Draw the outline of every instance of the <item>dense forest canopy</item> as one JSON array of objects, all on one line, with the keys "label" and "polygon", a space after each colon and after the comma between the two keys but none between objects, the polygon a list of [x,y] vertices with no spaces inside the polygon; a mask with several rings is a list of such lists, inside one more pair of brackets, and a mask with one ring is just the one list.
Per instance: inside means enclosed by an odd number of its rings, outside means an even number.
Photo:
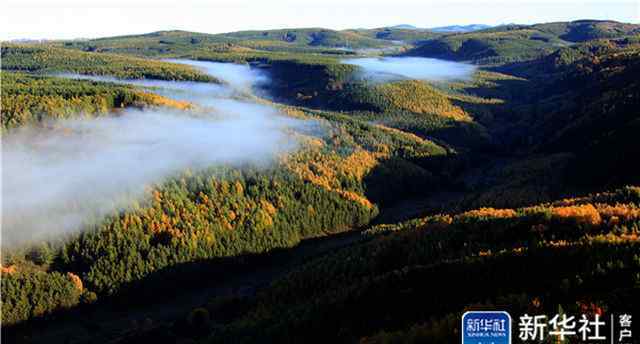
[{"label": "dense forest canopy", "polygon": [[2,70],[48,73],[65,71],[82,74],[107,75],[125,79],[142,79],[147,78],[151,79],[216,82],[217,80],[191,67],[160,61],[151,60],[119,55],[101,54],[64,49],[52,46],[40,45],[25,46],[17,45],[7,45],[2,47]]},{"label": "dense forest canopy", "polygon": [[[198,118],[214,112],[222,124],[235,101],[268,108],[285,121],[309,124],[290,126],[283,133],[296,146],[269,160],[234,165],[217,163],[174,171],[144,186],[143,195],[126,200],[128,205],[62,235],[2,249],[2,332],[7,340],[18,343],[91,342],[308,343],[455,343],[461,314],[470,309],[505,309],[513,314],[630,312],[638,308],[640,207],[640,169],[629,160],[639,155],[640,105],[640,25],[606,21],[583,20],[529,25],[508,25],[456,32],[398,27],[342,30],[311,28],[253,31],[214,34],[174,31],[84,40],[2,44],[2,140],[28,127],[42,134],[64,128],[68,120],[91,121],[165,111]],[[398,76],[384,81],[362,78],[363,67],[345,63],[345,58],[370,58],[378,56],[440,58],[475,65],[467,78],[432,80]],[[233,83],[194,64],[179,63],[177,59],[238,64],[265,77],[248,90],[233,89]],[[125,83],[127,79],[178,82],[196,89],[203,84],[224,90],[204,102],[190,93],[176,98],[158,88]],[[471,295],[460,289],[469,280],[492,281]],[[60,210],[77,207],[60,201]],[[3,172],[3,186],[13,182]],[[229,140],[250,140],[241,134]]]}]

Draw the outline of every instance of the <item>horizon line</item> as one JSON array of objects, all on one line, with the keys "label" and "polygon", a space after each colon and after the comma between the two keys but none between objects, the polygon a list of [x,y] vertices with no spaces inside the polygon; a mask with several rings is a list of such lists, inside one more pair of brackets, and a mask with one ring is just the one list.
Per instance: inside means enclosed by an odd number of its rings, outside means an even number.
[{"label": "horizon line", "polygon": [[[134,33],[99,36],[79,36],[72,38],[57,38],[45,37],[31,38],[27,37],[11,38],[0,38],[0,42],[9,42],[32,41],[44,42],[63,41],[75,41],[90,40],[131,36],[139,36],[162,32],[166,32],[179,31],[200,34],[217,35],[253,31],[299,30],[306,29],[316,29],[338,31],[361,30],[370,30],[392,28],[405,25],[411,26],[418,30],[423,30],[427,31],[435,29],[457,26],[463,27],[477,25],[487,25],[487,29],[504,26],[515,25],[530,26],[543,24],[587,21],[602,22],[615,22],[625,24],[640,25],[640,19],[635,22],[629,22],[612,19],[595,19],[584,18],[580,19],[576,19],[560,21],[537,22],[529,24],[517,23],[513,22],[494,25],[479,22],[467,24],[453,24],[428,27],[422,27],[409,23],[403,23],[385,26],[340,28],[322,27],[313,26],[305,27],[287,27],[256,29],[246,29],[231,31],[208,32],[202,31],[194,31],[186,29],[176,28],[172,28],[157,30]],[[463,31],[453,31],[449,33],[459,33]]]}]

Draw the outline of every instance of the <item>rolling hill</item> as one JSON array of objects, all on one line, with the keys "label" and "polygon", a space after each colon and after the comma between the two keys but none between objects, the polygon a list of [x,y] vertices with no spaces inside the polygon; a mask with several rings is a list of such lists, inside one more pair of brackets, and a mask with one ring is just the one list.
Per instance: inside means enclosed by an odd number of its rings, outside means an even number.
[{"label": "rolling hill", "polygon": [[640,33],[640,25],[636,24],[620,23],[621,22],[602,20],[576,20],[578,21],[538,24],[532,26],[532,27],[543,32],[552,34],[563,40],[573,42],[582,42],[595,39],[612,38],[617,38],[623,36],[630,36]]},{"label": "rolling hill", "polygon": [[38,73],[58,73],[63,72],[94,75],[108,75],[128,79],[141,79],[148,78],[164,80],[213,82],[219,83],[216,79],[192,67],[166,62],[112,54],[101,54],[62,48],[47,44],[25,45],[10,45],[2,46],[2,70]]},{"label": "rolling hill", "polygon": [[[285,122],[304,123],[284,130],[297,149],[280,154],[270,163],[208,166],[177,171],[158,182],[145,185],[143,198],[67,235],[2,251],[2,339],[18,343],[93,342],[124,343],[452,343],[458,339],[460,315],[469,309],[505,309],[514,314],[586,313],[631,312],[638,308],[640,209],[640,171],[632,159],[640,154],[637,136],[640,126],[640,44],[639,25],[605,21],[583,20],[570,22],[499,26],[469,32],[396,27],[337,31],[318,28],[247,31],[218,34],[170,31],[86,40],[2,45],[2,136],[22,129],[57,130],[51,121],[74,118],[90,121],[99,116],[129,116],[122,108],[168,109],[192,116],[190,104],[159,95],[151,88],[54,76],[63,72],[137,79],[225,83],[193,67],[161,60],[178,58],[239,64],[269,81],[243,93],[231,93],[224,101],[241,101],[270,108]],[[433,81],[404,78],[376,81],[360,77],[361,68],[341,61],[372,53],[431,57],[476,63],[469,78]],[[488,281],[468,292],[468,281]],[[385,47],[411,47],[404,53]],[[253,140],[238,134],[232,140]],[[76,207],[61,200],[59,207]],[[69,178],[82,171],[68,171]]]},{"label": "rolling hill", "polygon": [[164,54],[178,54],[196,50],[226,52],[241,52],[253,49],[266,51],[279,50],[323,53],[321,52],[331,52],[336,53],[335,48],[377,48],[387,46],[389,42],[373,39],[352,31],[340,31],[318,28],[306,28],[302,29],[292,29],[253,31],[245,31],[217,34],[209,34],[175,30],[154,32],[148,34],[102,38],[92,40],[67,42],[65,46],[88,51],[122,53],[149,56]]},{"label": "rolling hill", "polygon": [[601,38],[617,38],[636,35],[640,29],[640,25],[634,24],[626,24],[608,21],[596,21],[583,20],[579,21],[530,25],[513,25],[501,26],[476,32],[452,34],[425,41],[406,54],[410,55],[472,61],[479,63],[499,63],[520,61],[533,59],[544,56],[562,47],[577,42]]}]

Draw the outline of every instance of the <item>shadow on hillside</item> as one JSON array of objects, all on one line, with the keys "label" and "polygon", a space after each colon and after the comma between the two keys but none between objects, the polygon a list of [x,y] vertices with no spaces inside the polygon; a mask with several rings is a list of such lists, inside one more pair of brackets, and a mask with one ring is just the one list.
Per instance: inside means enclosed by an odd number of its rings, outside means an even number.
[{"label": "shadow on hillside", "polygon": [[204,305],[216,298],[251,297],[260,289],[272,283],[275,279],[283,276],[291,269],[315,257],[353,244],[365,239],[358,229],[322,237],[302,240],[297,246],[290,248],[279,248],[267,253],[218,258],[183,263],[154,272],[147,276],[143,280],[123,285],[118,295],[100,297],[96,303],[88,305],[79,305],[70,309],[61,310],[49,315],[12,326],[2,328],[2,339],[12,343],[27,343],[114,342],[114,338],[126,337],[141,331],[146,331],[157,326],[164,326],[184,317],[193,309]]},{"label": "shadow on hillside", "polygon": [[[529,80],[523,79],[488,79],[487,82],[492,84],[491,87],[481,86],[464,87],[464,91],[474,96],[490,99],[499,99],[503,101],[503,105],[509,106],[509,105],[521,103],[527,100],[532,93],[532,84]],[[497,105],[488,104],[489,107],[494,107]]]},{"label": "shadow on hillside", "polygon": [[488,164],[490,155],[478,152],[459,152],[440,155],[432,155],[409,161],[394,157],[382,161],[366,175],[363,181],[365,186],[365,194],[367,198],[379,205],[381,211],[372,224],[399,222],[435,213],[448,212],[460,206],[463,197],[469,190],[460,182],[462,174],[473,168],[479,169]]},{"label": "shadow on hillside", "polygon": [[534,115],[537,108],[535,104],[541,99],[540,89],[530,81],[521,79],[507,79],[505,80],[488,80],[495,85],[491,87],[478,86],[465,88],[464,91],[473,96],[488,99],[500,100],[500,103],[478,103],[457,99],[452,99],[452,103],[471,115],[477,123],[481,124],[486,130],[488,135],[491,139],[491,149],[502,155],[511,155],[524,153],[530,146],[530,139],[527,134],[528,126],[522,126]]},{"label": "shadow on hillside", "polygon": [[440,179],[428,169],[417,164],[417,162],[410,161],[397,157],[391,157],[381,161],[364,177],[363,182],[365,189],[365,196],[373,202],[384,208],[403,199],[419,196],[434,190]]},{"label": "shadow on hillside", "polygon": [[544,60],[534,59],[535,60],[509,62],[495,66],[484,68],[488,71],[511,75],[528,79],[544,73],[550,73],[555,70],[550,65],[546,64]]}]

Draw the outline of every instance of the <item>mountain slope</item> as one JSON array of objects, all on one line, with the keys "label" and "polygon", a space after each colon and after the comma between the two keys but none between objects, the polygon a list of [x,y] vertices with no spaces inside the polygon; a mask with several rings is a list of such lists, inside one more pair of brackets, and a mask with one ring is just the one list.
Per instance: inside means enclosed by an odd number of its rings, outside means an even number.
[{"label": "mountain slope", "polygon": [[[601,312],[603,308],[629,312],[637,306],[638,260],[640,213],[640,188],[628,187],[610,192],[518,209],[481,208],[457,214],[431,216],[393,225],[382,225],[368,229],[361,242],[309,262],[276,281],[252,298],[239,295],[217,298],[170,326],[157,330],[164,336],[204,338],[205,343],[298,343],[355,342],[374,343],[452,343],[458,339],[459,318],[465,310],[501,307],[513,314],[542,314],[556,312],[559,303],[567,313]],[[192,317],[197,313],[210,315],[205,323],[195,323]],[[158,332],[139,333],[138,340],[158,336]],[[469,284],[474,282],[473,292],[469,292]],[[488,280],[493,283],[474,283]]]},{"label": "mountain slope", "polygon": [[443,37],[423,42],[414,49],[407,52],[407,55],[439,58],[455,60],[468,60],[480,63],[500,63],[517,60],[524,60],[542,56],[566,44],[556,36],[528,27],[514,26],[516,27],[502,27],[468,33],[451,34]]},{"label": "mountain slope", "polygon": [[640,33],[640,25],[636,24],[620,23],[621,22],[602,20],[578,20],[570,22],[562,22],[538,24],[531,26],[540,31],[554,35],[563,40],[574,42],[583,42],[589,40],[605,38],[615,38],[623,36],[634,35]]},{"label": "mountain slope", "polygon": [[580,20],[580,21],[552,23],[531,25],[506,25],[475,32],[465,33],[456,33],[423,42],[407,53],[411,55],[460,60],[468,60],[480,63],[499,63],[528,60],[534,59],[545,55],[561,47],[570,45],[571,42],[579,42],[601,38],[618,38],[636,34],[640,31],[640,25],[634,24],[627,24],[609,21],[602,21]]},{"label": "mountain slope", "polygon": [[81,51],[42,44],[24,45],[16,45],[10,44],[2,46],[2,69],[6,70],[36,73],[58,73],[63,72],[94,75],[106,75],[128,79],[138,79],[151,78],[164,80],[187,81],[220,82],[216,79],[192,67],[163,61],[145,59],[128,56],[112,54],[102,54]]},{"label": "mountain slope", "polygon": [[2,95],[2,117],[1,126],[2,130],[7,130],[29,124],[36,125],[47,121],[82,116],[108,116],[110,111],[124,107],[163,106],[184,109],[190,107],[188,103],[170,99],[130,86],[109,83],[67,79],[54,77],[38,76],[23,73],[3,72],[1,89]]},{"label": "mountain slope", "polygon": [[[159,58],[176,57],[247,64],[269,75],[268,96],[250,98],[311,126],[287,132],[299,142],[299,149],[267,166],[222,167],[182,171],[145,189],[144,199],[134,207],[115,212],[80,234],[2,252],[3,331],[18,342],[104,340],[109,342],[298,343],[456,343],[460,316],[465,310],[500,307],[517,314],[553,314],[559,305],[575,314],[637,309],[639,274],[640,191],[638,186],[640,171],[632,159],[639,155],[640,41],[633,25],[608,22],[579,22],[505,26],[468,33],[446,34],[423,30],[390,28],[336,31],[312,28],[238,32],[215,35],[173,31],[81,41],[3,47],[2,126],[9,129],[76,114],[101,115],[114,107],[175,104],[133,87],[36,75],[63,71],[124,77],[200,80],[199,72],[140,56]],[[356,78],[357,67],[341,63],[341,57],[357,51],[340,47],[382,48],[396,44],[400,39],[418,46],[411,54],[481,62],[472,79],[445,83],[410,80],[375,83]],[[340,243],[340,250],[319,250],[322,256],[308,255],[275,276],[260,268],[264,259],[285,260],[305,238],[311,247],[317,237]],[[202,306],[183,316],[157,305],[177,295],[193,300],[196,293]],[[469,281],[492,281],[478,284],[469,293]],[[587,192],[620,188],[583,197]],[[100,318],[101,310],[118,320]],[[73,330],[59,325],[73,321]]]},{"label": "mountain slope", "polygon": [[265,30],[261,31],[244,31],[216,34],[209,34],[176,30],[172,31],[161,31],[140,35],[135,35],[111,37],[82,41],[66,42],[66,46],[87,51],[126,53],[147,56],[191,53],[194,51],[241,52],[253,49],[262,50],[298,50],[303,51],[318,52],[339,47],[364,48],[384,47],[390,43],[364,36],[352,31],[340,31],[318,28],[302,28],[298,29]]}]

